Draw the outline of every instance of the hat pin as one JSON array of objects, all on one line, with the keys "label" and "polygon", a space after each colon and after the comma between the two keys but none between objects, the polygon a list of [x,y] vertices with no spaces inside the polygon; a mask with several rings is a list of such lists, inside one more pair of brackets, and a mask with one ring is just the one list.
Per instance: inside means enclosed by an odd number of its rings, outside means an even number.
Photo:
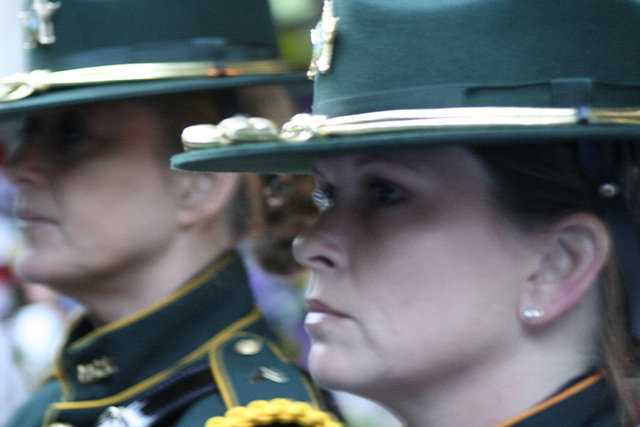
[{"label": "hat pin", "polygon": [[321,19],[318,23],[315,28],[311,30],[311,40],[313,48],[312,58],[307,75],[311,80],[316,76],[318,72],[325,74],[330,70],[333,53],[333,46],[339,18],[335,17],[333,0],[325,0],[322,13]]},{"label": "hat pin", "polygon": [[25,48],[30,49],[35,48],[38,44],[43,45],[49,45],[55,43],[56,39],[54,31],[53,18],[56,11],[61,6],[61,2],[52,2],[48,0],[33,0],[29,9],[19,13],[19,17],[23,24],[30,31],[30,37],[25,44]]}]

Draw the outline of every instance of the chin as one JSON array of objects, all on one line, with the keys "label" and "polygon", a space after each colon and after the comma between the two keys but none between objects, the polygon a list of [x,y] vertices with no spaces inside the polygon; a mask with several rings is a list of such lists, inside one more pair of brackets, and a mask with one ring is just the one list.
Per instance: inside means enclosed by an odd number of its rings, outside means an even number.
[{"label": "chin", "polygon": [[345,391],[350,392],[357,392],[363,388],[366,389],[367,385],[363,381],[366,377],[364,367],[361,360],[355,355],[346,355],[336,351],[325,345],[313,344],[310,350],[308,358],[308,368],[311,375],[318,384],[328,389]]},{"label": "chin", "polygon": [[57,284],[66,282],[68,273],[61,269],[62,263],[60,262],[47,261],[46,257],[32,256],[24,255],[22,256],[18,255],[14,265],[16,276],[26,283],[43,284],[55,289]]}]

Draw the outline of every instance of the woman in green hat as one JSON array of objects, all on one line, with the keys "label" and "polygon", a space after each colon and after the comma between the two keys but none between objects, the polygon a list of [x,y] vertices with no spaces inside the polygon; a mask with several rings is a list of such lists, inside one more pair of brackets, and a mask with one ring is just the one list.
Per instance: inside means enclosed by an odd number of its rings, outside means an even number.
[{"label": "woman in green hat", "polygon": [[[295,405],[299,415],[311,414],[331,425],[336,420],[325,411],[324,397],[306,375],[283,356],[277,335],[255,303],[243,259],[235,249],[253,226],[252,204],[262,202],[247,192],[245,177],[238,174],[197,175],[169,170],[169,157],[181,150],[180,135],[183,127],[235,113],[263,111],[275,120],[292,107],[283,84],[305,81],[303,73],[291,73],[279,58],[274,25],[267,0],[210,1],[206,0],[114,0],[103,2],[88,0],[31,0],[22,15],[28,27],[30,72],[4,77],[0,83],[0,124],[7,135],[6,171],[15,189],[14,214],[22,239],[13,266],[22,281],[43,284],[80,302],[86,310],[73,321],[53,363],[55,371],[22,407],[10,417],[8,427],[57,426],[202,426],[211,417],[224,415],[227,410],[256,401],[272,420]],[[20,133],[11,136],[13,122],[20,124]]]},{"label": "woman in green hat", "polygon": [[[313,376],[323,385],[368,397],[387,406],[409,426],[618,426],[638,424],[636,339],[640,336],[640,252],[636,241],[640,122],[640,56],[640,2],[633,0],[414,1],[326,0],[323,18],[312,34],[316,49],[310,72],[315,79],[314,115],[296,115],[272,141],[264,125],[242,128],[236,120],[186,129],[182,135],[188,152],[172,157],[173,168],[196,171],[299,172],[313,170],[318,185],[314,197],[323,214],[295,240],[293,250],[298,262],[314,271],[306,295],[308,311],[306,328],[313,341],[308,362]],[[260,134],[261,144],[245,144],[249,131]]]}]

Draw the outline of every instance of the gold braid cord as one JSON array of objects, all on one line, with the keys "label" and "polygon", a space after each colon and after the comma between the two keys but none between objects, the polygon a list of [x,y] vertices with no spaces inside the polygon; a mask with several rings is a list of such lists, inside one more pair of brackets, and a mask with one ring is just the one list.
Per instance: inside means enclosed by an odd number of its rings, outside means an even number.
[{"label": "gold braid cord", "polygon": [[223,417],[219,416],[211,418],[206,422],[205,427],[242,427],[265,426],[275,424],[296,425],[308,427],[345,427],[334,415],[315,408],[308,403],[281,398],[277,398],[270,401],[260,400],[252,401],[246,406],[237,406],[229,409]]}]

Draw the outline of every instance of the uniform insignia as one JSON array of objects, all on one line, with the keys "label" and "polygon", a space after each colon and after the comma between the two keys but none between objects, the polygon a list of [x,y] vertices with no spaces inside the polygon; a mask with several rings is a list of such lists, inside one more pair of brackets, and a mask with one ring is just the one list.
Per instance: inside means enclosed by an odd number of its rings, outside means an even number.
[{"label": "uniform insignia", "polygon": [[54,2],[47,0],[33,0],[28,11],[24,11],[19,14],[19,17],[29,33],[29,38],[25,44],[25,48],[32,49],[39,45],[49,45],[55,43],[56,39],[54,31],[53,18],[56,11],[61,6],[61,2]]},{"label": "uniform insignia", "polygon": [[333,47],[339,18],[334,16],[334,7],[333,0],[325,0],[323,7],[322,16],[315,28],[311,30],[311,40],[313,47],[313,51],[312,58],[307,75],[311,80],[319,73],[325,74],[330,70],[333,53]]},{"label": "uniform insignia", "polygon": [[134,426],[139,427],[144,427],[152,425],[154,419],[145,415],[142,411],[143,404],[140,402],[135,402],[126,407],[118,407],[112,406],[107,408],[99,417],[97,422],[96,427],[130,427]]},{"label": "uniform insignia", "polygon": [[104,355],[103,357],[96,359],[89,363],[85,364],[78,364],[76,368],[78,381],[82,384],[90,384],[111,376],[119,371],[119,369],[112,359]]},{"label": "uniform insignia", "polygon": [[282,384],[289,382],[289,377],[285,374],[281,372],[274,369],[263,366],[257,370],[251,378],[251,383],[255,383],[260,381],[263,379]]}]

